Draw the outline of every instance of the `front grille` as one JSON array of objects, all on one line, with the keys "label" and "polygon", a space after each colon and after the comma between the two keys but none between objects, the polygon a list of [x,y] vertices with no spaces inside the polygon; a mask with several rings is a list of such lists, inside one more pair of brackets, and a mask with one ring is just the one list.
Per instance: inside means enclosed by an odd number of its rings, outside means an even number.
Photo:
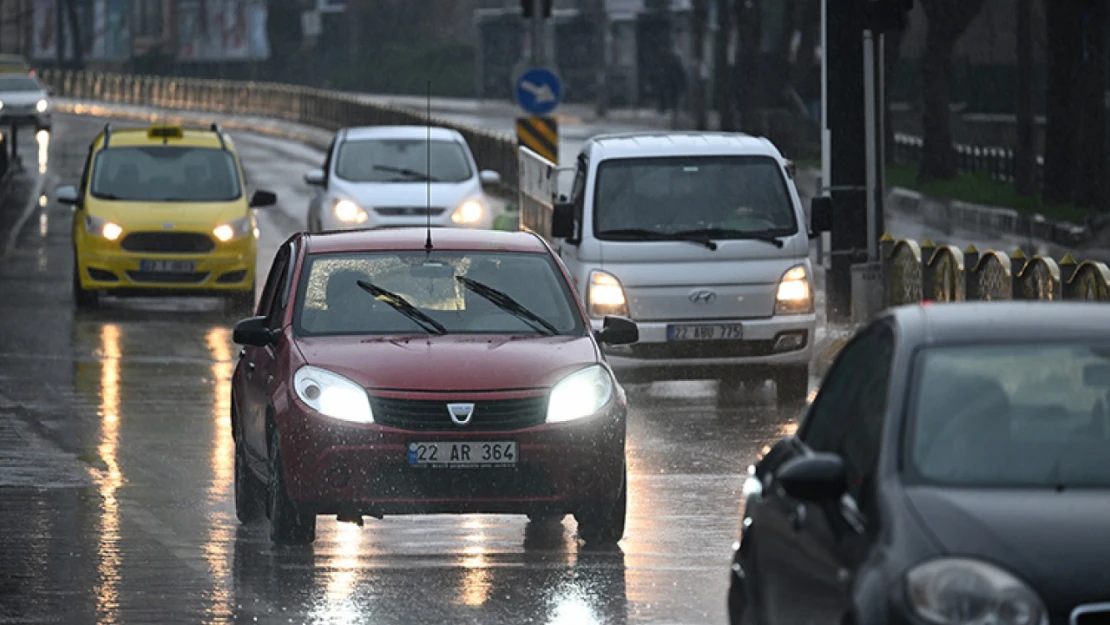
[{"label": "front grille", "polygon": [[177,232],[136,232],[128,235],[121,241],[121,248],[129,252],[152,253],[208,253],[215,249],[215,243],[209,236],[199,233]]},{"label": "front grille", "polygon": [[161,283],[190,284],[203,282],[208,276],[208,272],[161,272],[143,271],[127,271],[129,277],[133,282],[146,283]]},{"label": "front grille", "polygon": [[1101,604],[1097,604],[1078,606],[1072,613],[1070,619],[1070,625],[1110,625],[1110,603],[1105,603]]},{"label": "front grille", "polygon": [[434,217],[439,216],[446,212],[446,208],[440,207],[434,207],[430,208],[424,207],[378,207],[373,210],[383,216],[399,217],[408,216],[425,216],[429,214]]},{"label": "front grille", "polygon": [[368,497],[378,499],[402,498],[407,499],[435,498],[442,499],[496,499],[552,496],[555,492],[549,476],[544,468],[534,465],[522,464],[512,468],[481,468],[454,470],[427,468],[415,469],[401,465],[384,466],[368,483],[366,488]]},{"label": "front grille", "polygon": [[435,400],[414,400],[372,397],[371,401],[375,422],[382,425],[401,429],[423,431],[433,430],[448,431],[456,430],[501,431],[520,429],[542,424],[546,420],[547,396],[517,399],[473,401],[475,405],[470,422],[466,425],[456,425],[452,421],[446,405],[457,401]]},{"label": "front grille", "polygon": [[648,343],[631,344],[630,349],[633,357],[647,360],[658,359],[685,359],[751,357],[768,355],[773,354],[774,341],[723,341]]}]

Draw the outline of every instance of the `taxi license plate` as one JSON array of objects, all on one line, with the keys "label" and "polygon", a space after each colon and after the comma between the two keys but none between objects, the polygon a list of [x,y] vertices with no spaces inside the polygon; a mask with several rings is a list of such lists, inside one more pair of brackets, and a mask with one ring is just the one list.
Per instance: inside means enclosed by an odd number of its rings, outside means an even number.
[{"label": "taxi license plate", "polygon": [[513,441],[469,441],[465,442],[410,442],[407,451],[408,465],[415,467],[458,468],[473,468],[515,466],[517,462],[517,443]]},{"label": "taxi license plate", "polygon": [[166,260],[143,260],[139,263],[141,271],[160,272],[186,272],[188,273],[195,272],[195,263],[192,261]]},{"label": "taxi license plate", "polygon": [[742,325],[735,323],[730,324],[696,324],[668,325],[668,340],[675,341],[702,341],[725,340],[739,340],[743,338]]}]

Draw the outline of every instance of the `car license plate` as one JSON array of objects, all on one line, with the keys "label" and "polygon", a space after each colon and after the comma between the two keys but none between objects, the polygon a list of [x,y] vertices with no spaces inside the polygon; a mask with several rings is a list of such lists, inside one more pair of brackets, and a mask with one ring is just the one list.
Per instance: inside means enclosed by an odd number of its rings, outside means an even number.
[{"label": "car license plate", "polygon": [[668,340],[675,341],[701,341],[724,340],[738,340],[743,338],[742,325],[735,323],[729,324],[696,324],[668,325]]},{"label": "car license plate", "polygon": [[410,466],[419,467],[458,468],[476,468],[496,466],[514,466],[517,462],[517,443],[513,441],[483,441],[471,442],[453,441],[451,442],[410,442],[408,446],[408,462]]},{"label": "car license plate", "polygon": [[168,260],[141,260],[140,267],[141,271],[160,272],[179,272],[188,273],[195,272],[195,263],[192,261]]}]

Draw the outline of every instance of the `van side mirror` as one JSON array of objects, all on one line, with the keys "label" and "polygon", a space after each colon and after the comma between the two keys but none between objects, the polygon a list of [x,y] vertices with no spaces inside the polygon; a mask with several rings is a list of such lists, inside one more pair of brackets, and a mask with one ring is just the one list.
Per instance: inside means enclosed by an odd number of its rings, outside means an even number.
[{"label": "van side mirror", "polygon": [[57,202],[63,205],[73,206],[77,206],[79,202],[79,196],[76,187],[71,185],[67,185],[58,188],[55,192],[55,198]]},{"label": "van side mirror", "polygon": [[596,336],[599,342],[610,345],[625,345],[635,343],[639,340],[638,324],[627,318],[619,316],[606,316],[603,321],[603,326],[601,330],[597,332]]},{"label": "van side mirror", "polygon": [[551,230],[551,237],[559,239],[569,239],[573,238],[575,231],[574,216],[575,208],[573,203],[560,202],[554,204],[553,208]]},{"label": "van side mirror", "polygon": [[812,197],[810,214],[811,224],[811,231],[815,233],[830,232],[832,227],[833,201],[831,197],[827,196]]},{"label": "van side mirror", "polygon": [[776,473],[776,480],[788,495],[801,501],[820,502],[839,499],[847,489],[846,469],[843,459],[834,454],[824,453],[816,453],[794,458],[784,463]]},{"label": "van side mirror", "polygon": [[264,190],[256,190],[252,196],[249,203],[250,207],[255,208],[267,207],[275,205],[277,201],[277,197],[275,193]]},{"label": "van side mirror", "polygon": [[235,324],[233,331],[233,340],[236,344],[263,347],[276,344],[279,333],[268,327],[264,316],[245,318]]},{"label": "van side mirror", "polygon": [[482,170],[479,175],[481,184],[485,186],[495,186],[501,184],[501,177],[498,172],[490,170]]},{"label": "van side mirror", "polygon": [[307,172],[304,176],[304,182],[310,186],[324,186],[326,177],[325,173],[322,169],[317,169]]}]

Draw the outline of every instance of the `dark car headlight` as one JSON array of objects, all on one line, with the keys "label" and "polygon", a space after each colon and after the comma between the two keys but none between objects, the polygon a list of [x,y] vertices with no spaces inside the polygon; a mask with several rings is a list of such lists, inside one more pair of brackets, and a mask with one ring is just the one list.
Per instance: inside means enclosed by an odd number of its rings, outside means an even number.
[{"label": "dark car headlight", "polygon": [[356,423],[373,423],[374,419],[366,390],[353,381],[340,375],[324,369],[306,365],[297,370],[294,376],[294,388],[299,399],[314,410],[326,416]]},{"label": "dark car headlight", "polygon": [[595,414],[608,404],[614,395],[614,382],[607,369],[600,365],[592,365],[569,375],[556,384],[550,394],[546,421],[550,423],[565,422],[584,418]]},{"label": "dark car headlight", "polygon": [[999,567],[982,561],[966,558],[939,558],[913,567],[906,575],[907,600],[912,611],[927,622],[939,625],[1047,625],[1048,619],[1045,607],[1041,599],[1026,583]]}]

